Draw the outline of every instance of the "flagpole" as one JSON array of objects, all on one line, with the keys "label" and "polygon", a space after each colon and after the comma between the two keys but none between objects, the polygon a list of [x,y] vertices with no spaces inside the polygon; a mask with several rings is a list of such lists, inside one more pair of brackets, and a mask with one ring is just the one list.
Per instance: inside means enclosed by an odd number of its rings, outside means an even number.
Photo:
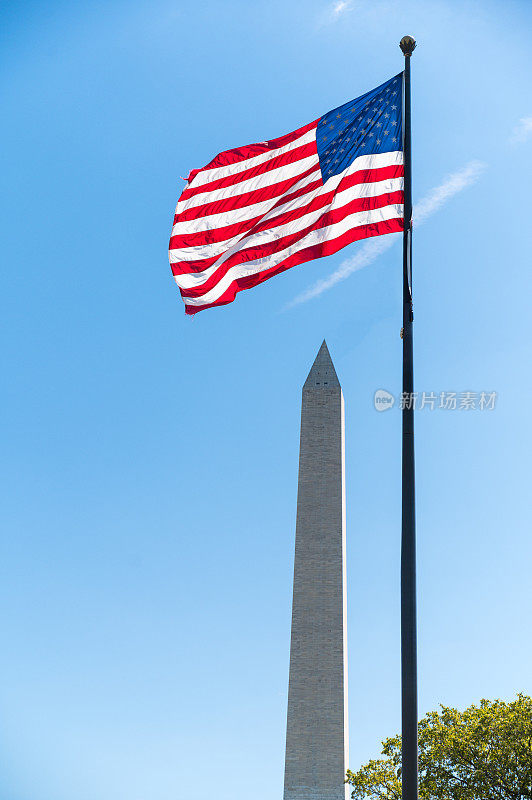
[{"label": "flagpole", "polygon": [[417,800],[418,794],[417,677],[416,594],[415,475],[414,447],[413,356],[412,257],[412,204],[410,61],[416,43],[412,37],[404,36],[399,45],[405,57],[404,84],[404,224],[403,247],[403,390],[402,433],[402,528],[401,551],[401,663],[402,707],[402,800]]}]

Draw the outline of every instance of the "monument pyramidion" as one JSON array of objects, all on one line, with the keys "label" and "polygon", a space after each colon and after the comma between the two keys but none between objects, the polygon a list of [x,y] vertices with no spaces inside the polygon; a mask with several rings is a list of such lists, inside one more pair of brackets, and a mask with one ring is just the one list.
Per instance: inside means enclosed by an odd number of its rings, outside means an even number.
[{"label": "monument pyramidion", "polygon": [[324,340],[303,386],[292,617],[285,767],[284,800],[347,800],[350,792],[344,782],[347,767],[348,745],[346,621],[344,402],[340,383]]}]

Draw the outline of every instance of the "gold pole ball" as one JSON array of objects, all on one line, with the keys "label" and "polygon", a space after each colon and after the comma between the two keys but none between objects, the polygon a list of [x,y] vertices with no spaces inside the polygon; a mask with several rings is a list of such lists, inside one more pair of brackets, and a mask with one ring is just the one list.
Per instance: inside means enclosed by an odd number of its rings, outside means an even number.
[{"label": "gold pole ball", "polygon": [[412,36],[407,35],[402,38],[400,42],[399,46],[405,57],[410,57],[412,54],[416,46],[416,42]]}]

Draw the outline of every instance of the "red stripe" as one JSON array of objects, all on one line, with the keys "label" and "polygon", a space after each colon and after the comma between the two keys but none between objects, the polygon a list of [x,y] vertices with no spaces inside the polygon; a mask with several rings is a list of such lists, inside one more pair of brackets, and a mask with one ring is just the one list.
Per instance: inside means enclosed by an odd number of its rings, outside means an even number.
[{"label": "red stripe", "polygon": [[[360,173],[356,173],[345,177],[339,184],[336,189],[332,189],[328,192],[319,195],[311,200],[307,205],[283,212],[274,217],[269,216],[253,228],[253,234],[262,230],[266,230],[296,219],[300,218],[306,214],[330,204],[336,196],[349,189],[364,182],[359,177]],[[366,198],[359,198],[361,203],[360,210],[380,207],[397,202],[403,202],[403,191],[399,191]],[[298,196],[297,192],[282,199],[282,206]],[[384,180],[383,176],[376,176],[368,182]],[[397,170],[397,167],[387,168],[382,168],[382,171]],[[400,195],[401,200],[392,199]],[[400,166],[401,174],[404,168]]]},{"label": "red stripe", "polygon": [[[245,248],[244,243],[249,236],[254,235],[262,229],[267,230],[276,226],[287,223],[326,206],[330,205],[330,199],[326,196],[319,196],[300,209],[296,209],[279,215],[274,220],[257,218],[257,223],[249,233],[241,239],[241,248],[232,256],[220,265],[219,269],[209,278],[207,283],[203,284],[201,293],[207,290],[206,286],[211,289],[227,270],[227,263],[231,266],[258,257],[254,254],[251,258],[246,255],[253,252],[256,246]],[[307,232],[315,227],[324,227],[319,222],[328,216],[338,221],[356,211],[365,211],[383,207],[393,204],[402,204],[404,200],[404,195],[402,190],[372,197],[356,198],[345,206],[321,216],[317,222],[300,232],[294,234],[296,241],[304,236]],[[290,237],[286,236],[261,246],[261,256],[263,249],[272,248],[266,255],[276,252],[284,247],[284,242]],[[181,262],[172,264],[173,275],[188,274],[192,271],[186,268],[191,262]],[[215,263],[224,253],[194,263],[203,265],[203,270]],[[239,226],[227,226],[232,229]],[[233,235],[237,235],[238,231],[233,231]],[[195,272],[202,271],[198,268]]]},{"label": "red stripe", "polygon": [[230,303],[234,300],[237,293],[243,290],[252,288],[277,274],[281,273],[296,265],[325,256],[331,255],[352,242],[362,239],[394,232],[399,232],[403,230],[403,218],[396,218],[384,222],[358,227],[351,230],[334,239],[306,248],[292,255],[276,266],[253,275],[236,279],[216,302],[202,306],[196,306],[186,305],[186,297],[181,290],[185,305],[186,314],[193,315],[202,310]]},{"label": "red stripe", "polygon": [[287,191],[298,182],[314,172],[322,178],[318,158],[311,167],[299,174],[281,181],[241,194],[235,194],[225,198],[186,209],[175,217],[174,223],[198,219],[202,217],[217,213],[222,213],[276,197]]},{"label": "red stripe", "polygon": [[[255,226],[252,233],[254,234],[262,230],[266,230],[300,218],[307,214],[329,205],[333,198],[329,194],[316,197],[306,206],[282,213],[272,219],[264,220]],[[402,190],[375,196],[356,198],[346,206],[330,212],[331,215],[348,207],[351,211],[364,211],[404,202],[404,194]],[[336,196],[340,193],[336,191]]]},{"label": "red stripe", "polygon": [[[370,170],[362,170],[345,177],[336,189],[314,198],[311,203],[289,212],[282,213],[276,217],[269,216],[261,223],[262,215],[237,223],[205,231],[201,231],[189,234],[182,234],[171,237],[169,248],[174,249],[185,247],[205,245],[229,239],[247,230],[254,233],[261,229],[266,230],[289,220],[298,218],[315,209],[326,205],[331,202],[335,194],[362,183],[367,182],[375,182],[404,176],[404,165],[394,165]],[[199,271],[206,268],[215,262],[221,254],[202,260],[177,262],[174,274]],[[321,179],[282,197],[280,206],[298,197],[315,190],[321,183]],[[274,205],[268,214],[275,209]],[[291,182],[286,180],[283,185]],[[218,205],[214,203],[210,206]]]},{"label": "red stripe", "polygon": [[218,154],[215,158],[204,167],[200,169],[192,170],[189,176],[189,183],[193,180],[200,171],[231,165],[253,157],[279,148],[289,144],[309,131],[317,127],[319,119],[300,128],[295,131],[278,138],[267,141],[244,146],[228,150]]},{"label": "red stripe", "polygon": [[[255,217],[239,222],[205,231],[199,231],[195,233],[178,235],[171,238],[169,247],[172,249],[209,244],[230,239],[240,233],[248,233],[255,232],[254,226],[264,218],[265,212]],[[268,214],[278,206],[316,190],[323,186],[321,176],[317,180],[288,194],[283,194],[277,203],[273,204]],[[266,227],[274,227],[269,218],[263,222]],[[212,263],[223,254],[205,260]],[[182,261],[183,266],[192,262]],[[199,270],[189,270],[184,267],[183,272]]]},{"label": "red stripe", "polygon": [[290,164],[294,163],[303,158],[309,157],[313,155],[317,155],[317,146],[315,140],[282,154],[276,156],[274,155],[269,159],[259,164],[221,178],[215,179],[209,182],[196,186],[187,186],[180,197],[179,202],[184,201],[195,195],[214,190],[227,187],[234,186],[243,181],[266,173],[274,169]]},{"label": "red stripe", "polygon": [[[211,275],[200,286],[182,290],[183,296],[200,297],[217,285],[230,268],[239,264],[270,256],[279,251],[296,244],[312,231],[340,222],[353,213],[387,206],[394,202],[403,202],[403,191],[389,195],[367,198],[356,198],[343,207],[325,212],[313,223],[304,229],[266,243],[241,249],[232,255]],[[178,274],[172,269],[174,275]]]}]

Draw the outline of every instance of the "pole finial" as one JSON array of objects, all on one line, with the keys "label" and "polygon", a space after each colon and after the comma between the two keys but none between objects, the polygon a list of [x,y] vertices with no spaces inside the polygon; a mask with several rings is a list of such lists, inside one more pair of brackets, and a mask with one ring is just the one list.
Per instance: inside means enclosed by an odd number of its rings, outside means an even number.
[{"label": "pole finial", "polygon": [[405,57],[410,57],[412,54],[416,46],[416,42],[412,36],[406,35],[400,40],[399,46]]}]

